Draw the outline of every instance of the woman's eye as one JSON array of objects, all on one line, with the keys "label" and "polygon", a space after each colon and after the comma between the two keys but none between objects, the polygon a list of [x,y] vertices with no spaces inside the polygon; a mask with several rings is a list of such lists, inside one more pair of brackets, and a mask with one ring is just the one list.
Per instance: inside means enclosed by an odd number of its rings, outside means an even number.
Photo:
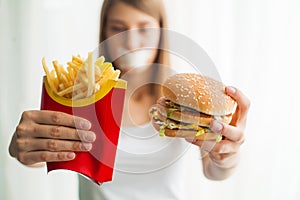
[{"label": "woman's eye", "polygon": [[126,31],[126,28],[120,27],[111,27],[111,30],[114,32],[119,32]]}]

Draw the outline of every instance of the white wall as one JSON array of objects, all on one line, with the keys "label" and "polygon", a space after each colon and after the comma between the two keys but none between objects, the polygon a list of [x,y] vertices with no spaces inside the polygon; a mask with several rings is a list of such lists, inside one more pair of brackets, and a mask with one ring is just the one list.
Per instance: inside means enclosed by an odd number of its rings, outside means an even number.
[{"label": "white wall", "polygon": [[[209,181],[204,178],[201,173],[191,174],[199,171],[199,166],[195,160],[197,153],[192,157],[195,164],[191,166],[191,173],[188,181],[189,199],[264,199],[285,199],[294,200],[300,198],[299,186],[300,182],[300,162],[298,154],[298,147],[300,136],[297,129],[298,119],[297,114],[300,110],[298,103],[300,99],[298,69],[300,65],[299,56],[300,12],[299,14],[300,2],[289,0],[285,1],[275,0],[235,0],[221,1],[192,0],[188,1],[176,1],[176,7],[182,11],[170,11],[174,20],[172,25],[180,31],[193,39],[205,49],[214,61],[225,83],[234,85],[244,91],[251,100],[252,106],[249,115],[246,133],[246,141],[241,149],[242,154],[241,163],[235,175],[227,180],[219,182]],[[169,0],[170,5],[174,5],[173,1]],[[180,21],[180,26],[176,25]],[[199,192],[195,191],[196,187]]]},{"label": "white wall", "polygon": [[0,199],[13,200],[26,199],[30,200],[77,199],[77,178],[75,174],[66,172],[57,172],[46,175],[46,168],[38,169],[33,169],[22,166],[8,155],[8,145],[12,134],[23,110],[39,109],[42,79],[44,73],[42,69],[41,58],[45,55],[50,65],[52,59],[57,59],[62,63],[71,59],[71,55],[79,53],[84,56],[96,47],[98,42],[100,3],[98,0],[89,0],[88,3],[84,0],[29,0],[25,1],[17,0],[2,0],[0,4],[0,47],[0,72],[1,94],[0,133],[1,137],[0,144]]},{"label": "white wall", "polygon": [[[189,156],[191,160],[190,173],[187,183],[187,199],[244,199],[282,199],[293,200],[300,199],[300,163],[298,153],[298,143],[300,135],[297,127],[300,96],[298,86],[300,81],[298,77],[300,36],[299,22],[300,18],[300,2],[296,0],[215,0],[165,0],[169,10],[170,28],[186,35],[202,46],[214,61],[225,83],[235,85],[247,94],[252,102],[246,133],[246,141],[241,149],[242,154],[241,163],[236,173],[227,180],[219,182],[206,180],[201,173],[201,166],[196,148]],[[21,199],[77,199],[77,181],[75,175],[66,172],[47,175],[45,169],[30,169],[22,166],[8,156],[7,149],[10,138],[23,110],[39,108],[42,75],[41,58],[46,55],[49,61],[56,58],[63,62],[75,53],[85,54],[96,46],[98,37],[100,0],[26,0],[0,0],[0,109],[0,199],[14,200]]]}]

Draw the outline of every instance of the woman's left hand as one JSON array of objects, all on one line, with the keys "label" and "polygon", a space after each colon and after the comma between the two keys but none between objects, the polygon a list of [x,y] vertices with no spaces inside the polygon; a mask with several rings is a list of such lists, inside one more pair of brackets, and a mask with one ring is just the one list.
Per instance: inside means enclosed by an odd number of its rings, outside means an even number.
[{"label": "woman's left hand", "polygon": [[[244,133],[246,125],[247,118],[247,114],[250,106],[250,101],[242,92],[237,89],[233,87],[226,87],[225,92],[234,99],[237,103],[237,108],[231,120],[230,124],[221,123],[217,121],[213,121],[210,127],[214,132],[222,134],[225,138],[218,143],[210,145],[202,145],[205,143],[216,143],[213,141],[199,141],[201,140],[188,141],[200,147],[210,146],[214,146],[213,147],[208,154],[214,164],[223,169],[227,169],[235,167],[238,163],[238,152],[241,145],[244,141]],[[208,149],[201,149],[203,151],[208,151]]]}]

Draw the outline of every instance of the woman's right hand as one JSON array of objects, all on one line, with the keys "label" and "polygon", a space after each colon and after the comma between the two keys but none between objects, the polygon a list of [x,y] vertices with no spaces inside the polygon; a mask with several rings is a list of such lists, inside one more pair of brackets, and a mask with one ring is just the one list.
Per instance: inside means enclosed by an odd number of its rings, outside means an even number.
[{"label": "woman's right hand", "polygon": [[25,165],[31,165],[43,162],[68,161],[75,158],[75,152],[82,151],[88,151],[92,149],[92,144],[95,140],[96,136],[94,132],[90,131],[91,126],[90,122],[82,118],[56,111],[37,110],[35,111],[27,111],[23,112],[21,119],[17,127],[10,144],[9,151],[11,156],[16,158]]}]

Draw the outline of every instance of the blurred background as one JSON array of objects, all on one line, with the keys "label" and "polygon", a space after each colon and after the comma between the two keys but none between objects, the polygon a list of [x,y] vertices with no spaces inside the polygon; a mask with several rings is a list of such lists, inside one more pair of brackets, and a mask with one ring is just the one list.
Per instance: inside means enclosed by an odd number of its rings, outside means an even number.
[{"label": "blurred background", "polygon": [[[246,132],[246,140],[241,149],[241,162],[235,174],[225,181],[209,181],[202,175],[198,149],[191,149],[188,156],[191,162],[186,182],[187,191],[186,199],[237,200],[267,199],[278,200],[300,200],[300,165],[299,148],[300,134],[298,129],[300,106],[299,78],[300,56],[300,1],[292,0],[164,0],[167,8],[170,29],[181,33],[195,41],[205,50],[215,63],[224,83],[238,87],[247,95],[252,102]],[[0,199],[11,200],[54,200],[78,199],[77,179],[76,174],[69,172],[55,172],[47,175],[45,168],[29,168],[22,165],[8,155],[8,147],[11,137],[23,111],[33,109],[39,109],[43,71],[42,72],[41,58],[46,55],[48,62],[56,58],[62,63],[70,59],[72,54],[85,55],[97,46],[98,41],[101,0],[0,0],[0,138]]]}]

